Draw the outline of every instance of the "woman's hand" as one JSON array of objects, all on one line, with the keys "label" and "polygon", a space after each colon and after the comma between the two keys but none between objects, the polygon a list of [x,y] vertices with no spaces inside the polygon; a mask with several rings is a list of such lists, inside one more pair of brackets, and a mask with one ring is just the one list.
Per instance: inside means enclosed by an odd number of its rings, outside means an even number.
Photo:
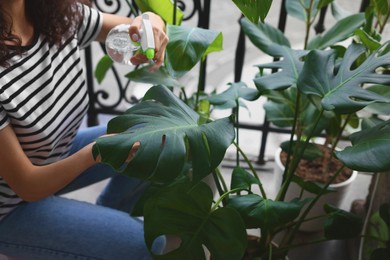
[{"label": "woman's hand", "polygon": [[[136,152],[137,152],[140,147],[141,143],[138,141],[134,143],[130,150],[127,158],[125,162],[125,163],[129,163],[134,156]],[[102,159],[100,154],[95,158],[95,162],[100,163],[102,162]],[[101,138],[102,138],[115,135],[116,134],[108,134],[100,137]],[[95,143],[95,142],[91,144],[92,147]],[[91,149],[92,151],[92,148]]]},{"label": "woman's hand", "polygon": [[[144,13],[149,15],[149,19],[152,25],[154,35],[155,47],[155,56],[154,61],[156,62],[151,68],[152,71],[156,71],[163,64],[165,55],[165,50],[168,43],[168,38],[165,32],[165,25],[163,20],[156,14],[149,12]],[[134,19],[129,30],[129,34],[133,41],[137,41],[141,38],[139,31],[141,29],[142,19],[142,15],[135,18]],[[131,58],[131,62],[136,65],[148,62],[148,60],[145,55],[140,53],[135,55]]]}]

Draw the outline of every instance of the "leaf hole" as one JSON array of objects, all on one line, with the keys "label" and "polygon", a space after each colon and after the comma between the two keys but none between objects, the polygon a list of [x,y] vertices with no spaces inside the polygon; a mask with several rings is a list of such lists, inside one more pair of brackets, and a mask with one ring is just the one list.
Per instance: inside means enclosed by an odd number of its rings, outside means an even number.
[{"label": "leaf hole", "polygon": [[164,135],[166,134],[162,135],[161,146],[162,149],[165,144],[166,140],[166,135]]},{"label": "leaf hole", "polygon": [[[180,248],[182,241],[180,237],[176,235],[167,235],[163,236],[165,239],[165,248],[162,254],[166,254],[171,252],[179,248]],[[157,238],[156,238],[153,243],[152,252],[156,254],[159,252],[155,253],[153,250],[154,245],[155,247],[156,240],[160,238],[161,236]],[[161,256],[161,253],[160,254]]]}]

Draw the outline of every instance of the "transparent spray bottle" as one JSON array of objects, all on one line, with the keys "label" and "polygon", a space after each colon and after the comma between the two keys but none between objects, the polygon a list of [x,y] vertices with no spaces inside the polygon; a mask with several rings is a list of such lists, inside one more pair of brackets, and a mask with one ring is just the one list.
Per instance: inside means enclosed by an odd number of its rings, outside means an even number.
[{"label": "transparent spray bottle", "polygon": [[129,65],[133,65],[129,59],[137,53],[143,53],[152,64],[155,53],[155,45],[153,31],[152,26],[149,19],[149,15],[143,13],[142,18],[142,25],[140,31],[140,38],[138,42],[135,42],[131,40],[129,33],[130,24],[122,24],[118,25],[111,29],[107,36],[105,44],[106,49],[107,53],[113,61],[117,62],[121,64]]}]

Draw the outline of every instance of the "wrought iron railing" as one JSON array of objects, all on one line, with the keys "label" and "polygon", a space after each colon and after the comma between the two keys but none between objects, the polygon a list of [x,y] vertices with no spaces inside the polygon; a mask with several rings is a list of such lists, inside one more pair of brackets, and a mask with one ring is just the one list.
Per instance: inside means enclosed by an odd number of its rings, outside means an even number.
[{"label": "wrought iron railing", "polygon": [[[118,67],[114,64],[110,70],[110,75],[114,76],[115,86],[110,86],[109,90],[97,88],[94,76],[94,65],[96,62],[96,58],[100,59],[102,55],[94,55],[96,52],[101,51],[105,52],[104,44],[100,44],[100,50],[95,50],[96,46],[90,46],[85,50],[86,68],[86,78],[89,90],[89,109],[87,115],[87,125],[91,126],[99,124],[98,115],[102,114],[117,115],[123,113],[122,102],[133,104],[138,101],[136,97],[130,93],[129,88],[131,84],[130,80],[125,80],[119,71]],[[184,14],[183,21],[185,21],[197,19],[197,26],[203,28],[209,28],[210,12],[210,0],[197,0],[183,1],[175,0],[174,5],[181,9]],[[112,0],[93,0],[92,3],[95,8],[102,12],[131,17],[139,11],[134,1]],[[202,72],[199,84],[203,90],[206,83],[205,73],[206,69],[206,61],[203,61],[201,67]],[[133,8],[128,5],[131,4]]]}]

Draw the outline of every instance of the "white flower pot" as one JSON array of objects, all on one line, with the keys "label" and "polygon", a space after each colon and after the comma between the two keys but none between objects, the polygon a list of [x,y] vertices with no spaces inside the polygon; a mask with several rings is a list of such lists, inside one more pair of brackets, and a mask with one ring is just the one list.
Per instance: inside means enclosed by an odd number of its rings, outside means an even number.
[{"label": "white flower pot", "polygon": [[[332,184],[328,187],[336,191],[329,193],[323,195],[317,202],[306,217],[307,218],[319,216],[325,214],[323,207],[326,204],[330,204],[339,208],[350,188],[357,176],[357,171],[353,171],[353,172],[349,179],[343,182],[335,184]],[[275,154],[274,181],[276,191],[279,191],[283,178],[283,174],[285,168],[280,159],[281,148],[278,148]],[[323,229],[324,218],[320,218],[309,221],[303,223],[300,228],[301,231],[309,232],[313,232],[318,231]],[[295,198],[299,197],[301,192],[301,188],[295,182],[291,182],[286,194],[285,201],[290,201]],[[303,194],[302,199],[307,198],[314,198],[316,195],[307,191],[304,191]],[[303,212],[305,208],[301,211]]]}]

